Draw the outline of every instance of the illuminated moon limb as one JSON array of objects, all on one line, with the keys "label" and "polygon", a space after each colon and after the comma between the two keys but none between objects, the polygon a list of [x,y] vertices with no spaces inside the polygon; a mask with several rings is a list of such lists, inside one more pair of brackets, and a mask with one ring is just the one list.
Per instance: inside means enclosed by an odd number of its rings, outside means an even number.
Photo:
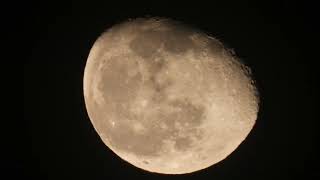
[{"label": "illuminated moon limb", "polygon": [[184,26],[180,23],[166,19],[138,19],[122,23],[113,27],[101,35],[91,49],[85,69],[84,78],[84,93],[86,108],[92,124],[104,143],[116,154],[126,161],[142,169],[153,172],[168,174],[180,174],[194,172],[208,167],[222,160],[235,150],[247,136],[253,127],[257,118],[259,99],[257,91],[251,77],[249,68],[244,65],[217,40],[189,27]]}]

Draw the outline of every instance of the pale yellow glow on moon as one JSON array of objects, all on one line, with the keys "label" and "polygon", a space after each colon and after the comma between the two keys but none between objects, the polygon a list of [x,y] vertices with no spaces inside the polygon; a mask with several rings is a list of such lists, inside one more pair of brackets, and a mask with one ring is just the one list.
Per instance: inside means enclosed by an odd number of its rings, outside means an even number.
[{"label": "pale yellow glow on moon", "polygon": [[84,94],[86,106],[91,122],[104,143],[116,154],[126,161],[138,167],[148,171],[167,174],[180,174],[194,172],[208,167],[222,160],[235,150],[247,136],[253,127],[257,118],[259,96],[250,75],[249,69],[245,66],[217,40],[191,28],[187,28],[176,22],[166,19],[151,19],[138,19],[122,23],[113,27],[101,35],[91,49],[85,69],[84,78]]}]

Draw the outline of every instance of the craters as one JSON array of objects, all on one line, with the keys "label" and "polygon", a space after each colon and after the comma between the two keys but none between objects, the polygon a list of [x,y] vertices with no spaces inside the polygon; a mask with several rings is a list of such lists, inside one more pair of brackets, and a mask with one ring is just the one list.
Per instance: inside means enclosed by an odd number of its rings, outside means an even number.
[{"label": "craters", "polygon": [[158,78],[160,77],[155,77],[157,78],[152,78],[151,80],[154,87],[154,89],[156,92],[157,93],[166,93],[164,92],[169,86],[173,85],[173,81],[170,79],[162,77]]},{"label": "craters", "polygon": [[160,31],[150,30],[146,31],[144,31],[138,34],[137,37],[132,40],[129,45],[132,51],[143,58],[147,59],[152,57],[158,50],[161,46],[164,41],[165,37],[164,33]]},{"label": "craters", "polygon": [[150,73],[155,74],[156,74],[162,70],[165,66],[166,65],[166,61],[162,58],[157,57],[157,58],[150,60],[145,60],[144,58],[144,60],[148,67]]},{"label": "craters", "polygon": [[191,139],[187,137],[180,137],[176,139],[175,142],[175,146],[174,144],[175,149],[180,150],[178,151],[183,151],[187,150],[191,147],[191,143],[192,143]]},{"label": "craters", "polygon": [[149,164],[149,162],[145,160],[142,162],[145,164]]},{"label": "craters", "polygon": [[127,74],[129,78],[133,78],[139,74],[140,72],[138,66],[138,62],[135,62],[134,64],[135,66],[130,67],[132,68],[128,68],[127,73]]},{"label": "craters", "polygon": [[191,29],[173,22],[165,25],[168,28],[163,29],[159,28],[145,29],[140,29],[136,36],[129,44],[130,49],[135,53],[143,58],[148,59],[153,58],[160,55],[162,50],[167,53],[177,54],[181,54],[191,49],[195,48],[196,44],[194,42],[191,38],[191,35],[195,33]]},{"label": "craters", "polygon": [[189,100],[185,99],[183,100],[174,100],[169,103],[173,106],[173,107],[177,109],[177,116],[179,117],[176,121],[185,126],[196,126],[201,124],[201,122],[205,115],[205,108],[200,105],[196,105],[191,103]]},{"label": "craters", "polygon": [[115,127],[116,125],[115,121],[112,120],[110,123],[111,125],[111,127]]},{"label": "craters", "polygon": [[165,123],[161,122],[159,125],[159,126],[162,130],[166,130],[168,127]]},{"label": "craters", "polygon": [[130,106],[129,111],[132,114],[136,115],[140,115],[144,112],[147,107],[149,103],[149,102],[147,98],[137,97],[132,103]]},{"label": "craters", "polygon": [[105,65],[103,69],[101,69],[101,79],[98,85],[99,90],[103,93],[104,99],[114,102],[127,102],[133,99],[134,95],[139,88],[139,82],[141,82],[142,76],[140,72],[136,71],[129,71],[133,68],[136,68],[135,64],[129,64],[133,62],[127,60],[125,56],[119,56],[108,59],[108,64]]},{"label": "craters", "polygon": [[173,148],[177,151],[186,151],[191,148],[194,144],[202,138],[203,133],[199,127],[204,117],[204,113],[205,109],[202,107],[194,104],[187,99],[179,99],[167,102],[167,105],[163,105],[161,111],[164,112],[157,117],[161,119],[159,125],[159,131],[163,132],[169,140],[173,142]]},{"label": "craters", "polygon": [[209,39],[208,47],[210,55],[213,57],[218,57],[222,56],[222,55],[225,50],[225,48],[222,43],[218,40],[214,38],[210,37],[208,37]]},{"label": "craters", "polygon": [[191,33],[183,27],[175,27],[177,28],[173,30],[166,33],[164,44],[164,49],[168,52],[172,53],[173,54],[180,54],[184,53],[189,50],[194,48],[195,46],[195,45],[190,37]]},{"label": "craters", "polygon": [[149,127],[142,124],[131,122],[128,121],[120,124],[114,128],[110,129],[109,128],[110,140],[113,147],[122,151],[132,153],[138,156],[157,156],[162,146],[162,142],[163,138],[161,134],[157,131],[153,130]]},{"label": "craters", "polygon": [[145,126],[140,122],[137,121],[133,123],[133,129],[135,133],[139,134],[143,134],[147,131],[146,130]]}]

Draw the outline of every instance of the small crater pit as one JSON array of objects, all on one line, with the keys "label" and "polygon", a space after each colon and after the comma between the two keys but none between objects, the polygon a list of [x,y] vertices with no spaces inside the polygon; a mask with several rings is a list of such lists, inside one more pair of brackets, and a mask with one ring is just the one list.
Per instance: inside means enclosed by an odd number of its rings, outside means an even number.
[{"label": "small crater pit", "polygon": [[149,164],[149,162],[147,161],[143,161],[144,164]]}]

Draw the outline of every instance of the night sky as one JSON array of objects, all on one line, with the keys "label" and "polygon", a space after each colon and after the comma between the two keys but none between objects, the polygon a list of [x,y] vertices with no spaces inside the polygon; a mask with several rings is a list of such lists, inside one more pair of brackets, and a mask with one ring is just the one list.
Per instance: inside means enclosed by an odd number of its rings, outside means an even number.
[{"label": "night sky", "polygon": [[[44,2],[31,4],[30,12],[24,15],[23,26],[28,32],[30,52],[24,63],[24,119],[26,123],[26,150],[15,160],[9,160],[12,174],[29,179],[132,179],[203,179],[226,180],[239,178],[248,180],[267,179],[306,179],[320,176],[318,149],[316,145],[318,128],[317,124],[318,96],[317,92],[318,74],[317,66],[319,46],[316,40],[316,33],[320,33],[316,26],[315,5],[301,4],[290,1],[273,3],[260,1],[248,3],[243,1],[199,3],[200,1],[177,2],[171,1],[163,1],[144,3],[120,1],[110,2],[105,0],[100,2],[80,1],[57,3]],[[87,57],[94,42],[103,31],[113,25],[129,18],[143,17],[156,16],[171,18],[201,29],[220,40],[233,50],[251,69],[261,97],[261,102],[257,122],[247,139],[226,159],[207,169],[190,174],[175,176],[150,173],[137,168],[122,160],[104,145],[95,131],[88,117],[85,107],[83,93],[83,74]]]}]

